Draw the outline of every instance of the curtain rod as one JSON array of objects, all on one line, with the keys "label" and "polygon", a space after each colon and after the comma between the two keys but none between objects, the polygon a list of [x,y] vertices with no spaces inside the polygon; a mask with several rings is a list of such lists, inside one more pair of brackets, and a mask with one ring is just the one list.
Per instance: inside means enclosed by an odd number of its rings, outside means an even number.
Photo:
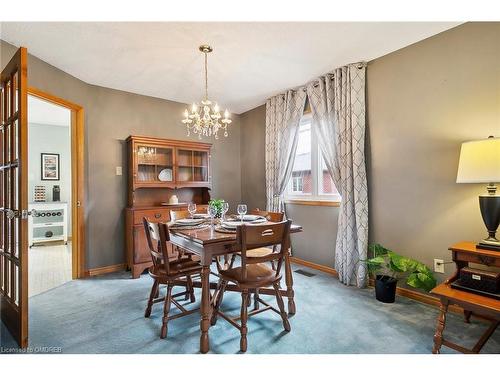
[{"label": "curtain rod", "polygon": [[[323,77],[319,77],[317,78],[312,80],[307,83],[302,87],[296,88],[298,89],[291,89],[286,91],[292,91],[297,92],[295,91],[301,90],[305,92],[307,91],[307,87],[314,82],[313,87],[318,87],[320,83],[314,83],[315,81],[316,82]],[[360,62],[358,63],[348,64],[347,66],[357,65],[356,66],[357,69],[361,69],[367,66],[367,62]],[[332,79],[334,77],[334,73],[327,73],[323,76],[328,76]]]}]

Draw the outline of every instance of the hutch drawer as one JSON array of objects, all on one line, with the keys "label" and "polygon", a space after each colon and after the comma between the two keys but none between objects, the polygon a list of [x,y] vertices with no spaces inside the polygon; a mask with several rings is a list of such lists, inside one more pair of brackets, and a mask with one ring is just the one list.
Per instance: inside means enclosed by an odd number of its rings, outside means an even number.
[{"label": "hutch drawer", "polygon": [[170,212],[171,208],[163,208],[155,207],[157,208],[143,209],[137,209],[133,211],[133,221],[134,225],[143,225],[143,218],[146,217],[149,221],[158,222],[166,222],[170,221]]}]

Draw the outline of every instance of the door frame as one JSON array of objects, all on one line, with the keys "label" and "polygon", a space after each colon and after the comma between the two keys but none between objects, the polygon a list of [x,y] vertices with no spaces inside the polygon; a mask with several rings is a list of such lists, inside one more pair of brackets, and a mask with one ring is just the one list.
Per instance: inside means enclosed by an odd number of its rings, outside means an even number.
[{"label": "door frame", "polygon": [[72,227],[71,231],[72,237],[72,279],[84,278],[86,269],[85,264],[85,232],[84,209],[85,190],[84,159],[85,154],[84,129],[84,108],[77,104],[30,86],[28,89],[28,94],[43,100],[66,108],[71,111],[71,178],[72,184],[71,207]]}]

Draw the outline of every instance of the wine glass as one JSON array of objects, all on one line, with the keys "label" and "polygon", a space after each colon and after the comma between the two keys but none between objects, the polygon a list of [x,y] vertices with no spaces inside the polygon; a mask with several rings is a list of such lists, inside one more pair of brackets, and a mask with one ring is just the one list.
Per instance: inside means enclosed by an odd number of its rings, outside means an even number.
[{"label": "wine glass", "polygon": [[189,203],[188,206],[188,210],[190,214],[192,220],[194,217],[195,212],[196,214],[197,207],[195,203]]},{"label": "wine glass", "polygon": [[213,205],[209,205],[207,209],[207,212],[210,217],[211,226],[213,229],[214,219],[217,214],[217,208]]},{"label": "wine glass", "polygon": [[229,209],[229,203],[227,202],[223,202],[222,211],[222,221],[225,221],[225,216]]},{"label": "wine glass", "polygon": [[237,208],[237,211],[240,216],[240,221],[243,222],[243,218],[244,216],[247,212],[247,205],[245,204],[239,204]]}]

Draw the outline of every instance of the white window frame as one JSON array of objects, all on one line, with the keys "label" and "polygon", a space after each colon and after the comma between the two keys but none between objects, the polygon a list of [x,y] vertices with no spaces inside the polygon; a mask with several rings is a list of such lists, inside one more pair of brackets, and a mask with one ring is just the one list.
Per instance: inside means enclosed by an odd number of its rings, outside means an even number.
[{"label": "white window frame", "polygon": [[292,192],[295,193],[300,194],[298,193],[303,191],[301,190],[296,190],[294,189],[295,179],[297,182],[297,188],[300,180],[300,184],[303,190],[303,176],[293,176],[291,177],[292,181]]},{"label": "white window frame", "polygon": [[[340,203],[341,199],[340,194],[325,194],[319,192],[319,187],[322,182],[321,163],[322,159],[316,131],[311,123],[311,174],[312,194],[296,193],[292,192],[292,177],[290,177],[285,194],[285,200],[290,203],[299,202],[307,202],[311,203],[316,202],[319,204],[323,202],[334,203]],[[311,113],[307,113],[301,118],[300,125],[309,122],[312,122],[312,117]]]}]

